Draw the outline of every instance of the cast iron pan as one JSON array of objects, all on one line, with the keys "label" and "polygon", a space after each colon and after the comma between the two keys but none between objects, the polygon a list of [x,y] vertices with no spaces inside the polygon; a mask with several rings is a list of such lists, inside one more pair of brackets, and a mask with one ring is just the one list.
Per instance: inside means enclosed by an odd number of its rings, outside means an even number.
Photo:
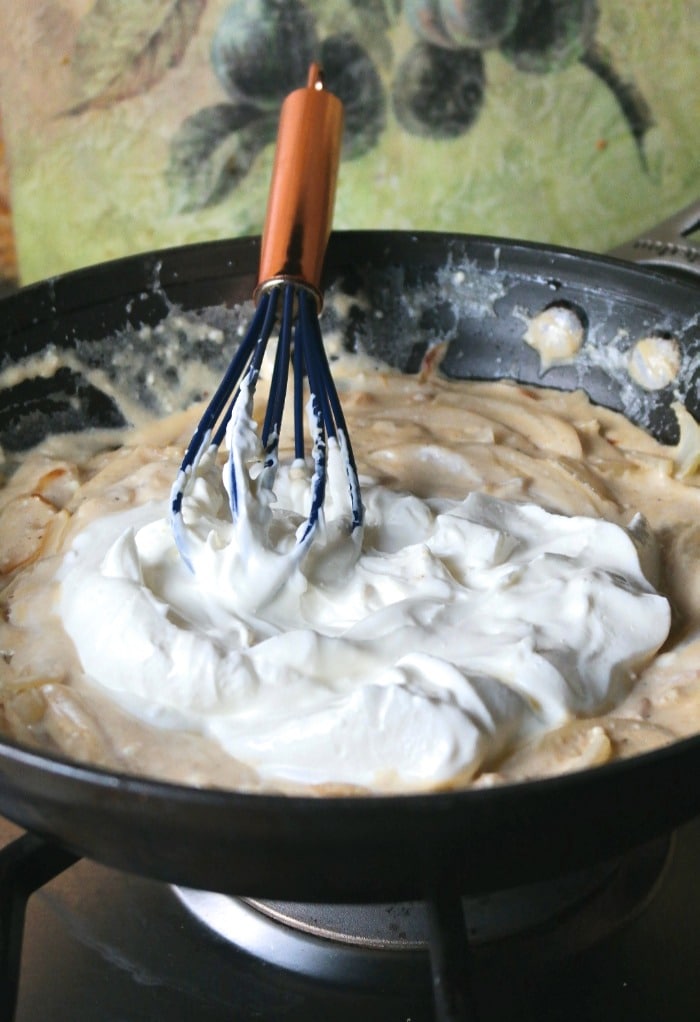
[{"label": "cast iron pan", "polygon": [[[306,901],[369,901],[420,898],[444,887],[470,894],[542,879],[610,858],[700,814],[700,740],[699,736],[632,759],[567,776],[485,790],[415,796],[323,799],[251,795],[190,788],[105,772],[37,753],[7,741],[0,743],[0,812],[19,824],[103,863],[166,881],[223,892]],[[454,377],[509,378],[563,388],[584,387],[595,401],[621,410],[667,444],[676,440],[676,422],[668,406],[678,395],[699,419],[700,284],[609,259],[556,248],[477,237],[425,233],[349,232],[332,236],[327,259],[327,284],[356,298],[339,326],[349,347],[359,343],[409,371],[416,370],[425,347],[437,336],[450,342],[443,368]],[[115,350],[133,354],[133,393],[147,392],[147,374],[139,369],[138,337],[132,327],[157,324],[175,305],[192,310],[249,298],[257,266],[258,240],[241,239],[157,252],[79,271],[25,289],[0,303],[1,368],[54,344],[89,362],[95,341],[113,333]],[[9,450],[22,448],[52,429],[119,424],[120,409],[74,370],[66,376],[14,386],[3,393],[0,442]],[[575,363],[541,375],[538,357],[523,341],[525,319],[557,301],[575,309],[586,327],[585,352]],[[683,349],[681,385],[645,393],[627,378],[623,354],[638,338],[651,334],[674,335]]]}]

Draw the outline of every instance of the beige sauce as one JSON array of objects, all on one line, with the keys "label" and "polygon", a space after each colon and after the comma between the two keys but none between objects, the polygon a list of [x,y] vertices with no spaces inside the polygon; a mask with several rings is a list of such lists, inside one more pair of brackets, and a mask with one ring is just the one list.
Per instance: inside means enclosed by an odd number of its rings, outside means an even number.
[{"label": "beige sauce", "polygon": [[[532,502],[554,512],[595,516],[626,526],[637,511],[646,517],[659,543],[661,589],[673,607],[672,633],[664,649],[643,673],[625,702],[600,718],[572,721],[530,746],[511,750],[497,766],[471,783],[485,785],[579,769],[654,748],[700,730],[700,488],[696,477],[678,478],[677,449],[662,446],[618,414],[594,407],[582,393],[567,394],[504,383],[452,383],[434,374],[412,377],[366,365],[338,383],[360,470],[390,486],[422,496],[463,497],[473,489],[515,501]],[[168,494],[199,408],[161,420],[123,437],[114,451],[115,437],[53,438],[31,453],[0,492],[0,569],[3,615],[0,624],[0,726],[5,734],[26,744],[100,766],[189,784],[259,790],[262,786],[254,772],[199,735],[155,728],[128,715],[86,681],[55,613],[57,586],[54,576],[63,552],[86,522],[109,511]]]}]

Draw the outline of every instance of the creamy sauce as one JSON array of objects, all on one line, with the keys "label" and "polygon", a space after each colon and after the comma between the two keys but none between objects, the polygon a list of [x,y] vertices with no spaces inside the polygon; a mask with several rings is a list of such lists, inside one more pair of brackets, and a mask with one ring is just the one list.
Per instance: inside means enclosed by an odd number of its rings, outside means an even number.
[{"label": "creamy sauce", "polygon": [[[583,397],[503,384],[451,383],[437,376],[407,377],[363,361],[336,371],[362,477],[368,521],[362,555],[342,541],[342,514],[329,528],[286,584],[269,586],[276,565],[250,559],[251,550],[275,558],[274,542],[232,547],[221,465],[210,464],[189,509],[195,571],[190,574],[175,551],[166,516],[168,492],[196,415],[173,417],[128,438],[120,450],[70,461],[50,443],[25,462],[3,494],[7,620],[2,629],[5,728],[19,738],[104,765],[194,783],[258,790],[387,791],[483,784],[583,767],[655,746],[700,729],[698,623],[700,619],[698,492],[693,478],[678,480],[674,449],[664,448],[618,415],[594,407]],[[284,548],[302,512],[300,480],[288,471],[276,485],[277,508],[264,526]]]}]

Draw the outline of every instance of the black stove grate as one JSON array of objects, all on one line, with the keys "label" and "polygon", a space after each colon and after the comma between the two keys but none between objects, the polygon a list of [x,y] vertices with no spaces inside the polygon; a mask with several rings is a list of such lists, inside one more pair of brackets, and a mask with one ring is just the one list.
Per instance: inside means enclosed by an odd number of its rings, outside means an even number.
[{"label": "black stove grate", "polygon": [[24,927],[27,903],[32,894],[75,863],[79,857],[35,835],[27,833],[13,841],[0,852],[0,994],[1,1018],[11,1022],[15,1015],[19,985]]},{"label": "black stove grate", "polygon": [[[12,1022],[15,1016],[19,986],[25,918],[28,899],[36,891],[76,863],[80,857],[28,832],[0,851],[0,1017],[7,1022]],[[437,1022],[478,1022],[468,977],[469,943],[461,901],[458,895],[446,895],[427,901],[427,915],[430,925],[430,953]]]},{"label": "black stove grate", "polygon": [[[552,940],[566,945],[568,932],[586,933],[586,943],[593,943],[610,931],[612,925],[629,920],[651,895],[667,858],[669,842],[664,840],[642,848],[619,863],[596,868],[588,882],[594,885],[574,908],[573,904],[540,927],[539,938],[527,930],[504,940],[476,941],[468,920],[470,902],[446,885],[420,908],[427,951],[423,963],[427,986],[431,988],[429,1014],[436,1022],[470,1022],[491,1018],[489,996],[483,997],[484,987],[488,992],[492,977],[502,971],[504,963],[513,976],[519,971],[525,974],[545,955],[550,965]],[[23,934],[28,898],[80,860],[78,856],[33,834],[24,834],[0,850],[0,1019],[10,1022],[15,1018],[22,963]],[[248,948],[250,969],[269,968],[269,963],[258,964],[258,950]],[[284,966],[276,972],[275,982],[285,984],[284,976],[291,976]],[[315,906],[320,912],[342,911],[342,907]],[[181,899],[194,915],[199,914],[181,891]],[[337,981],[353,986],[341,969]],[[149,915],[154,927],[158,930],[158,912]],[[203,892],[203,897],[240,901]],[[212,925],[205,919],[192,919],[193,924]],[[479,1009],[484,999],[489,1009],[483,1015]],[[355,987],[359,1001],[367,993]],[[332,941],[330,955],[339,954]],[[78,902],[83,901],[78,880]],[[292,903],[267,903],[276,907]],[[110,898],[110,890],[105,890],[105,900]],[[407,986],[400,980],[393,986]],[[533,958],[529,948],[537,950]],[[393,984],[386,978],[387,989]],[[578,887],[579,877],[572,877]]]}]

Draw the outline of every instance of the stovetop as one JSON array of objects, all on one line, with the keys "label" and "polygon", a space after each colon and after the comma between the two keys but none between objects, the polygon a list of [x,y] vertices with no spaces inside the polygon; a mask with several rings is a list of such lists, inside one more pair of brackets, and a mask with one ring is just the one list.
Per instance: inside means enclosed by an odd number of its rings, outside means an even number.
[{"label": "stovetop", "polygon": [[[182,899],[168,885],[121,873],[83,859],[31,896],[27,912],[16,1022],[194,1022],[247,1022],[253,1020],[364,1022],[432,1022],[435,1016],[427,953],[418,952],[414,964],[398,983],[391,973],[359,989],[341,981],[311,978],[252,956],[191,916]],[[700,818],[680,829],[671,843],[666,864],[645,900],[622,926],[592,945],[550,960],[545,967],[531,968],[510,952],[494,957],[476,950],[472,965],[479,1022],[526,1022],[612,1020],[616,1022],[695,1022],[700,1016],[700,885],[696,875],[700,857]],[[0,819],[0,848],[22,832]]]}]

